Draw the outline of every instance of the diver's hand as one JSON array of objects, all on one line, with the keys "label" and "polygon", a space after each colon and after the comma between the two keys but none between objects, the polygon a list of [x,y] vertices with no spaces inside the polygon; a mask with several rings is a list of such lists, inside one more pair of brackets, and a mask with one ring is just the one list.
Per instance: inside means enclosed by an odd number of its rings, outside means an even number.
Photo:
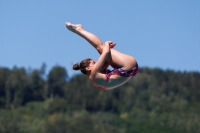
[{"label": "diver's hand", "polygon": [[114,48],[116,45],[117,44],[113,42],[109,44],[110,46],[110,48]]},{"label": "diver's hand", "polygon": [[116,45],[117,44],[111,41],[106,41],[104,45],[108,45],[110,48],[114,48]]},{"label": "diver's hand", "polygon": [[104,43],[103,52],[110,52],[110,49],[115,47],[116,44],[111,41],[107,41]]}]

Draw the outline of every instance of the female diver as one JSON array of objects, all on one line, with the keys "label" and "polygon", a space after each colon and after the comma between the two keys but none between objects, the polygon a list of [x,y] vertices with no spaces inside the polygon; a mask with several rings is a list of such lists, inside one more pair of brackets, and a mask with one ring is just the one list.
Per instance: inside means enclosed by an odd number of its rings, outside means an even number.
[{"label": "female diver", "polygon": [[[79,65],[79,63],[74,64],[72,68],[74,69],[72,70],[80,70],[83,74],[87,75],[93,85],[97,88],[101,90],[108,90],[113,89],[122,85],[129,81],[131,78],[135,76],[138,71],[138,65],[135,58],[129,55],[120,52],[114,49],[113,49],[116,44],[110,41],[108,41],[103,44],[101,40],[95,35],[83,29],[81,24],[72,24],[68,22],[65,23],[65,24],[67,28],[68,29],[73,32],[84,38],[86,40],[98,51],[100,55],[99,59],[95,62],[95,61],[89,58],[82,60]],[[109,64],[113,69],[111,72],[108,68]]]}]

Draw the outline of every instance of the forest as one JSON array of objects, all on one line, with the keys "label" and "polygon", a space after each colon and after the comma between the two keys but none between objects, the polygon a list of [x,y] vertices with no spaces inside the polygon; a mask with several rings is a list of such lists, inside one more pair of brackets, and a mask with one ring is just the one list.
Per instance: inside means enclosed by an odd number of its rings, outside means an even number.
[{"label": "forest", "polygon": [[167,70],[163,70],[159,68],[154,68],[140,67],[137,75],[126,84],[118,88],[112,90],[106,91],[99,90],[92,86],[90,82],[85,75],[79,74],[69,77],[66,69],[61,66],[54,66],[47,74],[45,71],[45,65],[42,65],[40,69],[29,70],[22,68],[14,67],[10,69],[4,67],[0,67],[0,133],[200,133],[200,72],[191,71],[193,72]]}]

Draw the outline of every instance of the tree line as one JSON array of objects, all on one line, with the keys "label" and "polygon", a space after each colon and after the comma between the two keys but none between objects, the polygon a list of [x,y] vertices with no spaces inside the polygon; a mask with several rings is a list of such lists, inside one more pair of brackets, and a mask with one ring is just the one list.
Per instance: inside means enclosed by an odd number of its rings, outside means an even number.
[{"label": "tree line", "polygon": [[200,92],[200,72],[182,72],[170,70],[164,70],[157,68],[140,68],[138,74],[130,81],[121,87],[108,91],[102,91],[93,87],[85,75],[79,74],[69,78],[67,71],[63,66],[55,66],[50,70],[48,74],[45,74],[45,64],[41,68],[29,71],[23,68],[19,68],[15,67],[11,69],[0,67],[0,132],[4,133],[23,133],[30,132],[53,133],[57,132],[62,133],[85,133],[94,133],[92,132],[103,133],[107,132],[112,133],[129,133],[146,132],[151,133],[160,132],[165,133],[169,132],[173,133],[196,133],[200,131],[200,96],[199,98]]}]

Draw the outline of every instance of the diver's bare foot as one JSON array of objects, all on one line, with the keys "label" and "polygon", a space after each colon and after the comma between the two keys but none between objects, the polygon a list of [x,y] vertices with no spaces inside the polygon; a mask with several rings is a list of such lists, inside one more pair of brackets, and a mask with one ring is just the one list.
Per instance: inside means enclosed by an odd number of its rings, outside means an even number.
[{"label": "diver's bare foot", "polygon": [[70,22],[66,22],[65,24],[67,28],[68,29],[73,32],[77,33],[78,31],[82,30],[82,25],[80,24],[71,24]]}]

